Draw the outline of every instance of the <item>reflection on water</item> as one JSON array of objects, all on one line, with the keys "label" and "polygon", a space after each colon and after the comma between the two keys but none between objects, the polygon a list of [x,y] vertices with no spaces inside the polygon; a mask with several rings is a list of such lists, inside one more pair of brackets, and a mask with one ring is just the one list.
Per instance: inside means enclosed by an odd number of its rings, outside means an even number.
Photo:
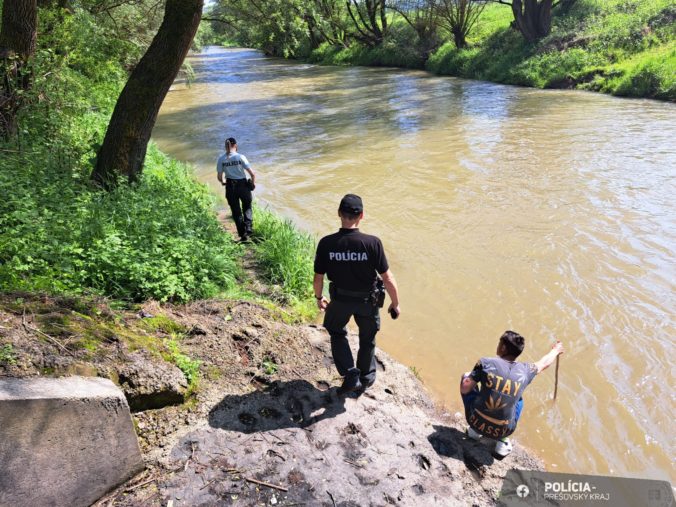
[{"label": "reflection on water", "polygon": [[168,95],[153,135],[164,150],[195,165],[198,177],[220,192],[215,180],[215,161],[226,135],[233,135],[258,172],[258,198],[318,236],[337,228],[336,204],[347,191],[361,194],[367,207],[363,230],[381,235],[402,290],[403,317],[394,323],[385,318],[379,345],[421,373],[426,385],[449,407],[459,411],[458,377],[481,356],[493,354],[498,336],[508,327],[527,337],[526,360],[535,360],[548,351],[556,335],[568,348],[561,360],[559,397],[552,404],[553,370],[548,370],[527,390],[525,413],[515,438],[542,455],[551,470],[674,479],[674,348],[676,209],[674,105],[640,100],[621,100],[594,94],[523,89],[390,69],[318,67],[265,58],[255,51],[211,49],[191,60],[198,79],[189,89],[179,85]]}]

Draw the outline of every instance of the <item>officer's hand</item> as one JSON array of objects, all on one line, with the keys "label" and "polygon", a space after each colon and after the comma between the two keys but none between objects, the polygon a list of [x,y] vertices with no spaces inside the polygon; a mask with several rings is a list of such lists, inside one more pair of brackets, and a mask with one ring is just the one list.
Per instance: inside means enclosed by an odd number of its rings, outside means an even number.
[{"label": "officer's hand", "polygon": [[318,307],[321,311],[323,311],[327,308],[328,304],[328,300],[324,297],[320,298],[322,299],[317,299],[317,303]]},{"label": "officer's hand", "polygon": [[395,305],[391,303],[388,308],[388,311],[393,319],[396,319],[400,314],[401,313],[399,305]]}]

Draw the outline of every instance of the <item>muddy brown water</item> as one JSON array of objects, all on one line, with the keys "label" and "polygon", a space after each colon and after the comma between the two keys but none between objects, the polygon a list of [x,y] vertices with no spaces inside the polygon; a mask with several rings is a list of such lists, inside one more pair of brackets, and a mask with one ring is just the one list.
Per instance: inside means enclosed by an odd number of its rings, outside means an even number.
[{"label": "muddy brown water", "polygon": [[364,230],[382,237],[401,290],[403,316],[396,323],[385,317],[378,344],[403,363],[414,368],[434,394],[450,411],[459,411],[458,379],[481,355],[493,355],[498,337],[505,329],[515,329],[527,338],[526,360],[535,360],[548,351],[556,336],[564,342],[558,399],[553,403],[554,367],[541,374],[526,392],[524,413],[514,438],[543,457],[549,470],[618,475],[674,480],[675,420],[676,206],[676,105],[651,101],[619,99],[591,93],[524,89],[395,69],[322,67],[268,58],[255,50],[211,48],[189,58],[197,76],[190,88],[177,82],[163,105],[152,137],[164,151],[195,166],[196,176],[222,195],[215,179],[215,162],[226,136],[234,135],[258,174],[257,199],[318,237],[337,229],[336,206],[343,193],[354,192],[365,198]]}]

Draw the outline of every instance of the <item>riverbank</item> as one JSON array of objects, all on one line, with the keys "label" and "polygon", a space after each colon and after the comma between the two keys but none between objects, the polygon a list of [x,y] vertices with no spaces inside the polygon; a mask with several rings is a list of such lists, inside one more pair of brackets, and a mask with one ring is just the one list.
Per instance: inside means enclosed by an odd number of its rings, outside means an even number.
[{"label": "riverbank", "polygon": [[416,47],[414,34],[406,24],[395,16],[391,37],[374,49],[354,43],[348,48],[325,44],[307,57],[310,62],[333,65],[386,66],[423,69],[439,75],[446,75],[529,87],[590,90],[619,96],[649,98],[676,101],[676,10],[670,1],[641,2],[637,0],[579,0],[566,12],[555,12],[551,33],[536,43],[527,43],[520,33],[510,26],[513,20],[511,9],[504,5],[489,4],[480,15],[475,27],[468,36],[468,48],[457,49],[451,40],[444,43],[426,58]]},{"label": "riverbank", "polygon": [[[148,469],[101,501],[100,505],[193,505],[223,501],[237,506],[258,503],[286,505],[385,504],[455,505],[469,501],[474,505],[493,505],[505,473],[512,468],[541,470],[541,463],[517,445],[511,456],[499,462],[492,458],[490,445],[466,440],[461,417],[439,412],[413,373],[378,349],[378,382],[360,397],[340,397],[335,391],[340,382],[333,367],[326,332],[313,326],[285,324],[281,311],[239,300],[207,300],[184,305],[162,305],[150,302],[122,310],[113,308],[103,299],[61,298],[23,294],[0,295],[0,375],[20,376],[76,374],[105,376],[120,384],[135,411],[133,416]],[[187,398],[154,408],[136,404],[171,385]],[[184,381],[175,375],[176,367],[184,373]]]}]

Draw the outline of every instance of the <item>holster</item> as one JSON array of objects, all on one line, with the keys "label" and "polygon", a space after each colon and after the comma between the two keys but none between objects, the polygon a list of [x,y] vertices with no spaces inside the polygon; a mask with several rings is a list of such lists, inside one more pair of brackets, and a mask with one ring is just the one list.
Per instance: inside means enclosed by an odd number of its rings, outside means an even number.
[{"label": "holster", "polygon": [[379,277],[377,277],[373,290],[371,294],[371,300],[374,306],[381,308],[384,306],[385,298],[385,293],[386,293],[383,280]]}]

